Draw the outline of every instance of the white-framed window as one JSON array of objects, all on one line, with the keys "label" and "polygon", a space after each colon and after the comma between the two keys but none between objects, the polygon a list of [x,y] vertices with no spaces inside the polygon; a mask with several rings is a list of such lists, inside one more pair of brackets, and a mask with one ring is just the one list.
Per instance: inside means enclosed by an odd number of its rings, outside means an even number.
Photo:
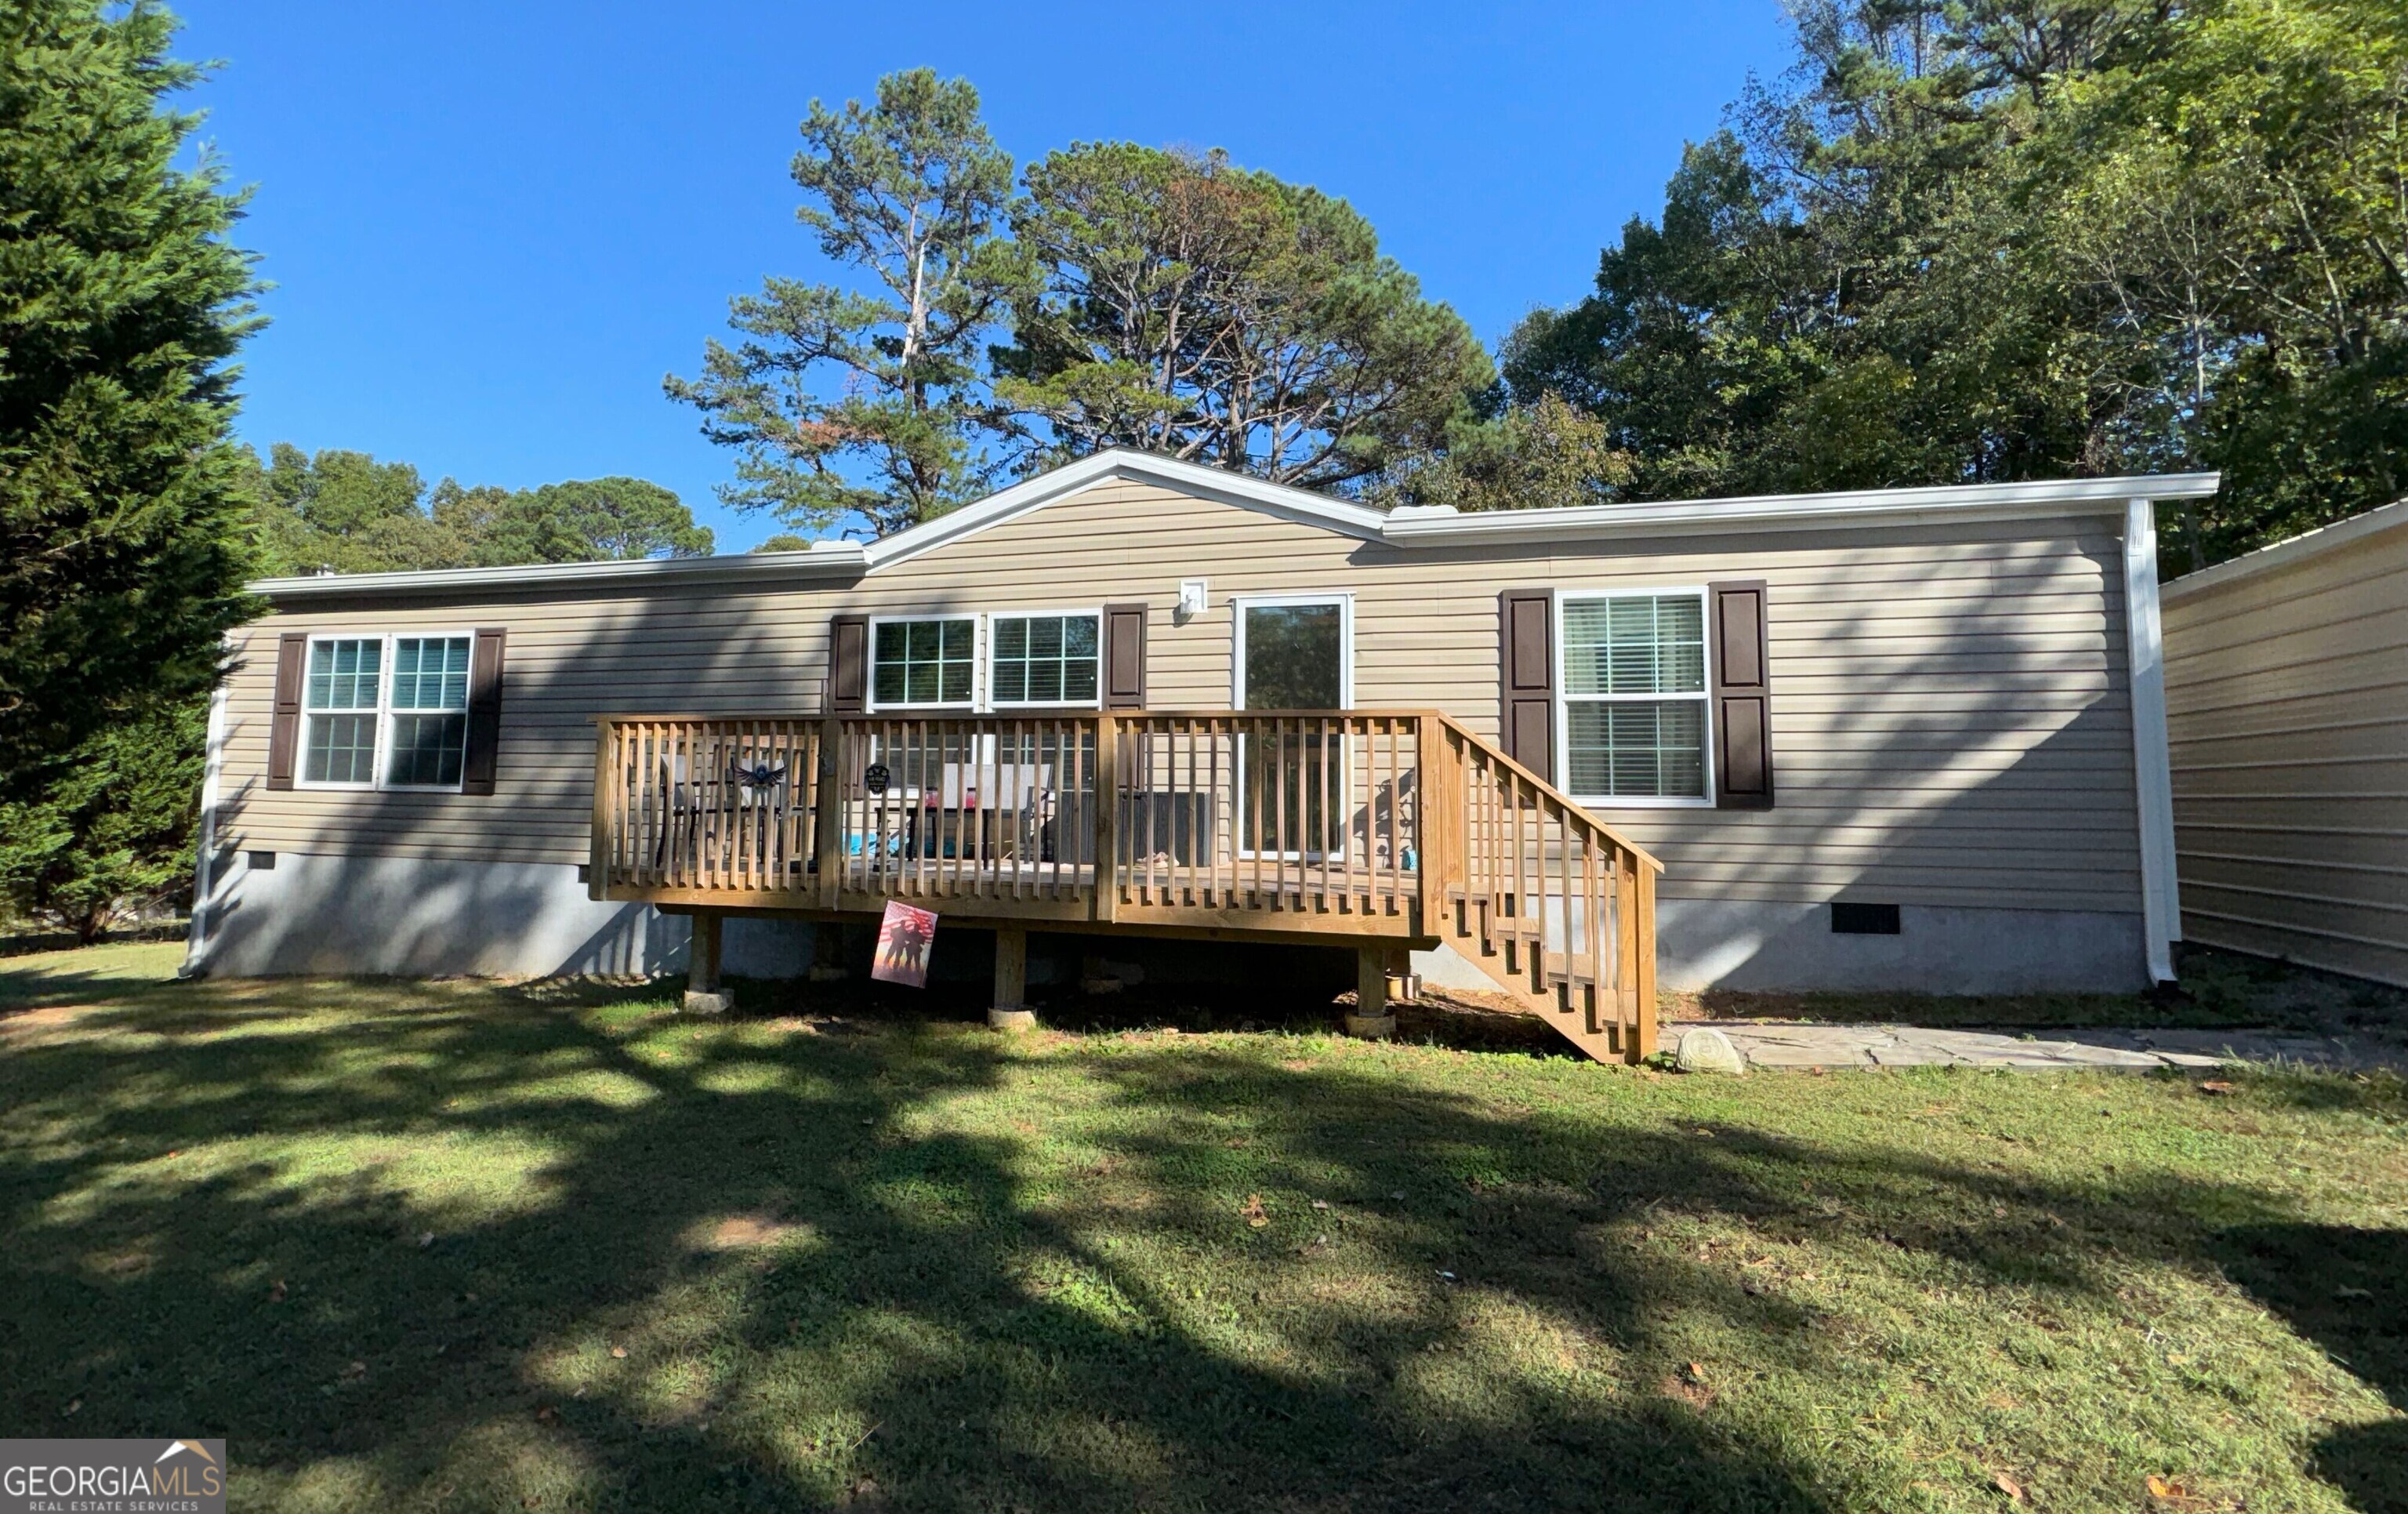
[{"label": "white-framed window", "polygon": [[350,789],[412,788],[458,791],[465,768],[472,633],[436,631],[401,634],[312,636],[306,649],[302,697],[300,786]]},{"label": "white-framed window", "polygon": [[1233,597],[1232,708],[1239,709],[1309,708],[1352,708],[1354,701],[1354,605],[1351,592],[1242,595]]},{"label": "white-framed window", "polygon": [[1558,770],[1566,791],[1586,803],[1637,806],[1704,805],[1712,803],[1710,702],[1705,643],[1706,595],[1703,587],[1673,589],[1560,593],[1557,597]]},{"label": "white-framed window", "polygon": [[1062,706],[1093,707],[1099,705],[1102,620],[1100,610],[995,613],[988,620],[988,702],[994,708]]},{"label": "white-framed window", "polygon": [[869,708],[878,711],[918,708],[973,709],[976,702],[977,616],[873,617],[869,626],[870,653]]},{"label": "white-framed window", "polygon": [[471,641],[466,637],[396,636],[393,639],[385,780],[389,786],[456,788],[461,785],[466,747],[467,699]]},{"label": "white-framed window", "polygon": [[304,675],[303,717],[305,725],[301,783],[312,786],[364,788],[374,787],[381,696],[384,639],[380,637],[312,638],[308,646]]}]

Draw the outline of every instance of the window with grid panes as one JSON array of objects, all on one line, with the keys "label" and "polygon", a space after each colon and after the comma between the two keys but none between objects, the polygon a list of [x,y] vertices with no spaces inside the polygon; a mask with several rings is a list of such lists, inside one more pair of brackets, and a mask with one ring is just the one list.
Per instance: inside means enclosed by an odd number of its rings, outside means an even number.
[{"label": "window with grid panes", "polygon": [[456,787],[461,782],[466,742],[470,637],[397,637],[394,642],[389,712],[389,735],[386,782],[393,786]]},{"label": "window with grid panes", "polygon": [[991,699],[996,705],[1044,704],[1091,705],[1097,701],[1099,664],[1099,616],[1093,614],[998,616],[992,623]]},{"label": "window with grid panes", "polygon": [[880,621],[873,626],[871,691],[873,703],[881,709],[917,706],[970,705],[974,696],[975,622],[969,618]]},{"label": "window with grid panes", "polygon": [[309,645],[304,686],[304,780],[310,783],[367,786],[373,783],[380,695],[382,638],[341,638],[312,641]]},{"label": "window with grid panes", "polygon": [[1702,799],[1706,797],[1707,693],[1703,594],[1685,593],[1566,597],[1562,606],[1563,699],[1568,789],[1582,798]]}]

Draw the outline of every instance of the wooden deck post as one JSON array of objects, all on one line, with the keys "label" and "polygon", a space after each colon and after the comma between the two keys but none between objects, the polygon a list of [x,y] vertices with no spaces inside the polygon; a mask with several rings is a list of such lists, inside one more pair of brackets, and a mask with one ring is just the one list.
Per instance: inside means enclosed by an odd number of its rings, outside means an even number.
[{"label": "wooden deck post", "polygon": [[732,1007],[732,996],[722,988],[720,975],[724,913],[716,910],[697,909],[691,915],[692,933],[689,951],[688,985],[682,1002],[683,1011],[690,1014],[720,1014]]},{"label": "wooden deck post", "polygon": [[1635,956],[1635,1031],[1632,1061],[1638,1061],[1654,1055],[1657,1049],[1657,1013],[1656,970],[1656,870],[1642,863],[1636,868],[1638,910]]},{"label": "wooden deck post", "polygon": [[1118,806],[1119,793],[1119,729],[1114,715],[1105,714],[1096,716],[1096,743],[1094,815],[1095,851],[1093,912],[1096,920],[1113,922],[1118,915],[1119,890],[1117,869],[1119,844]]},{"label": "wooden deck post", "polygon": [[1387,1002],[1388,949],[1384,944],[1357,947],[1356,1002],[1345,1017],[1345,1031],[1350,1035],[1382,1040],[1395,1033],[1395,1020]]},{"label": "wooden deck post", "polygon": [[844,785],[841,719],[829,715],[820,723],[812,791],[814,809],[813,854],[821,905],[825,908],[838,908],[846,858],[843,818]]},{"label": "wooden deck post", "polygon": [[1035,1029],[1037,1017],[1025,1006],[1026,931],[1009,928],[996,930],[993,999],[987,1020],[992,1029],[1015,1031]]}]

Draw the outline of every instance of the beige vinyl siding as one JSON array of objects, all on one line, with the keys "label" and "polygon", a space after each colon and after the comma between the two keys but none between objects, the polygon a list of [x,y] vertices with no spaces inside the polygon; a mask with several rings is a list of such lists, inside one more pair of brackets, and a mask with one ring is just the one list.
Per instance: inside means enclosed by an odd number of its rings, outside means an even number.
[{"label": "beige vinyl siding", "polygon": [[2395,525],[2333,546],[2170,595],[2164,613],[2169,724],[2185,938],[2408,985],[2408,515]]},{"label": "beige vinyl siding", "polygon": [[[1840,896],[1908,903],[2138,911],[2139,883],[2118,543],[2109,520],[1890,528],[1603,544],[1401,549],[1139,483],[1112,482],[853,583],[773,591],[697,586],[635,596],[553,597],[284,614],[249,627],[231,695],[226,762],[229,825],[242,846],[575,862],[585,858],[593,716],[600,713],[793,714],[819,710],[831,615],[998,612],[1149,603],[1148,703],[1154,708],[1226,709],[1232,694],[1232,595],[1352,592],[1354,605],[1354,702],[1361,707],[1440,707],[1493,737],[1498,706],[1498,592],[1505,587],[1684,587],[1738,576],[1768,579],[1778,809],[1763,813],[1637,808],[1598,812],[1666,860],[1666,897],[1818,901]],[[292,629],[397,629],[418,625],[509,627],[498,792],[491,798],[263,790],[276,633]],[[1180,579],[1209,579],[1210,609],[1184,621],[1173,614]]]}]

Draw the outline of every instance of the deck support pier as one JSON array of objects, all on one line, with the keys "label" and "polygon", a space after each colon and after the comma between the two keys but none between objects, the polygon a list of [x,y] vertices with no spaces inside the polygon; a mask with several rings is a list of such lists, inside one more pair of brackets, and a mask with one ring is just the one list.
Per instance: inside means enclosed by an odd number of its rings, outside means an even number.
[{"label": "deck support pier", "polygon": [[824,983],[843,981],[850,975],[844,960],[845,928],[834,920],[822,919],[813,924],[813,960],[808,972],[809,982]]},{"label": "deck support pier", "polygon": [[685,1014],[719,1015],[731,1008],[733,996],[723,988],[720,976],[724,912],[698,908],[690,916],[692,930],[689,951],[688,985],[681,1004]]},{"label": "deck support pier", "polygon": [[996,936],[993,1002],[988,1012],[988,1025],[995,1030],[1016,1031],[1035,1029],[1037,1017],[1025,1005],[1026,973],[1026,931],[1021,929],[997,929]]},{"label": "deck support pier", "polygon": [[1394,1034],[1396,1023],[1388,1003],[1389,949],[1383,944],[1358,946],[1356,1002],[1345,1016],[1344,1028],[1349,1035],[1371,1039],[1384,1039]]}]

